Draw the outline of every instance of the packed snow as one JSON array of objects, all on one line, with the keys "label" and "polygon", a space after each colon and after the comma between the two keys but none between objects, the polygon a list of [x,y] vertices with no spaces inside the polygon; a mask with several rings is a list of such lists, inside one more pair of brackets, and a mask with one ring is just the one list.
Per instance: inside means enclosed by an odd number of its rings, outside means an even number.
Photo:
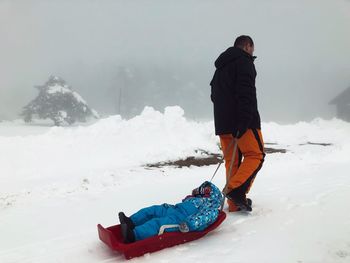
[{"label": "packed snow", "polygon": [[73,95],[78,102],[83,104],[86,105],[87,105],[87,102],[76,92],[72,92]]},{"label": "packed snow", "polygon": [[[87,105],[87,102],[76,92],[71,90],[68,85],[64,85],[54,84],[56,85],[49,86],[47,92],[49,94],[61,93],[64,94],[72,94],[77,101],[82,104]],[[55,77],[54,80],[56,80],[59,78]]]},{"label": "packed snow", "polygon": [[48,91],[47,89],[47,93],[51,94],[58,93],[66,94],[67,93],[72,93],[72,90],[67,86],[69,85],[60,86],[62,85],[54,84],[56,85],[49,86]]},{"label": "packed snow", "polygon": [[[117,262],[126,261],[121,254],[110,251],[98,238],[96,226],[99,222],[105,226],[118,225],[117,212],[121,211],[130,214],[145,206],[164,203],[176,203],[202,182],[211,178],[216,166],[181,168],[168,167],[148,168],[147,164],[165,161],[183,159],[189,156],[201,156],[202,152],[220,153],[212,122],[199,122],[187,120],[182,109],[178,107],[167,107],[163,113],[148,107],[139,115],[127,121],[119,116],[112,116],[87,125],[76,125],[72,127],[51,127],[42,123],[27,125],[20,121],[0,122],[0,263],[21,262],[47,263],[52,262]],[[264,123],[262,128],[266,147],[288,150],[284,153],[269,153],[249,195],[253,200],[253,212],[249,214],[241,213],[230,213],[219,228],[201,239],[134,259],[129,262],[178,262],[181,255],[181,262],[281,262],[285,263],[328,262],[350,262],[350,177],[348,172],[350,163],[350,124],[336,119],[330,120],[317,119],[309,123],[302,122],[291,125],[282,125],[275,123]],[[222,189],[224,185],[225,172],[222,166],[213,181]]]}]

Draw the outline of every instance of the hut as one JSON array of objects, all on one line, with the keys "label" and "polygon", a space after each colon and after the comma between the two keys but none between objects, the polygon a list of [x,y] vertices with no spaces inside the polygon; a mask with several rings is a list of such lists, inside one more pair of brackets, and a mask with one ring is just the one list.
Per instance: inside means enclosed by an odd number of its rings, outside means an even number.
[{"label": "hut", "polygon": [[341,93],[329,102],[329,104],[334,105],[336,105],[337,113],[337,118],[350,122],[350,87],[346,89]]}]

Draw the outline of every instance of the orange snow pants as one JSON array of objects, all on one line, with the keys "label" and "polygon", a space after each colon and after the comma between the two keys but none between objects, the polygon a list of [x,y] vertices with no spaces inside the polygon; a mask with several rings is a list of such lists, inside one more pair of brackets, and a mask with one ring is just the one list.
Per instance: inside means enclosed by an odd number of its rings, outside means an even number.
[{"label": "orange snow pants", "polygon": [[[261,131],[260,129],[248,129],[243,135],[243,136],[236,141],[238,142],[234,162],[232,168],[231,174],[229,174],[230,166],[233,155],[234,145],[234,138],[232,134],[228,134],[220,135],[220,140],[225,161],[226,172],[226,176],[229,191],[233,190],[236,194],[245,196],[249,191],[259,170],[261,169],[265,157],[264,148],[264,144]],[[237,208],[232,201],[228,200],[229,210],[231,212],[237,211]]]}]

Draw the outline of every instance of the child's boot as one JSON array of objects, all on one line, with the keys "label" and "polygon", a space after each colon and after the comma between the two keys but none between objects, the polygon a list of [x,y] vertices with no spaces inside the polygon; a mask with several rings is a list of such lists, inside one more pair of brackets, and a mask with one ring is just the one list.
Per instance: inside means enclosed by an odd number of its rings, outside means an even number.
[{"label": "child's boot", "polygon": [[123,224],[127,224],[130,229],[134,229],[135,227],[135,225],[132,220],[128,217],[122,212],[119,212],[118,216],[119,218],[120,223]]},{"label": "child's boot", "polygon": [[132,229],[128,227],[129,226],[125,223],[122,223],[121,226],[121,231],[123,238],[124,243],[131,243],[135,241],[135,235]]}]

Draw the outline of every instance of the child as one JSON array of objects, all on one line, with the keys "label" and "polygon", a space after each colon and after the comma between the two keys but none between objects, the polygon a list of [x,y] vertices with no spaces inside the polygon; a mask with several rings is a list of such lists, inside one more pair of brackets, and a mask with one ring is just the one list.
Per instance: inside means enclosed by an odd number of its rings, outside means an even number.
[{"label": "child", "polygon": [[173,232],[178,231],[182,232],[197,231],[202,231],[217,220],[223,197],[220,190],[213,184],[206,181],[197,188],[192,191],[192,195],[187,196],[182,202],[175,205],[166,204],[150,206],[142,209],[136,213],[128,217],[122,212],[119,213],[119,218],[121,225],[121,229],[123,237],[125,243],[129,243],[157,235],[162,226],[171,225],[171,228],[166,229],[166,232]]}]

